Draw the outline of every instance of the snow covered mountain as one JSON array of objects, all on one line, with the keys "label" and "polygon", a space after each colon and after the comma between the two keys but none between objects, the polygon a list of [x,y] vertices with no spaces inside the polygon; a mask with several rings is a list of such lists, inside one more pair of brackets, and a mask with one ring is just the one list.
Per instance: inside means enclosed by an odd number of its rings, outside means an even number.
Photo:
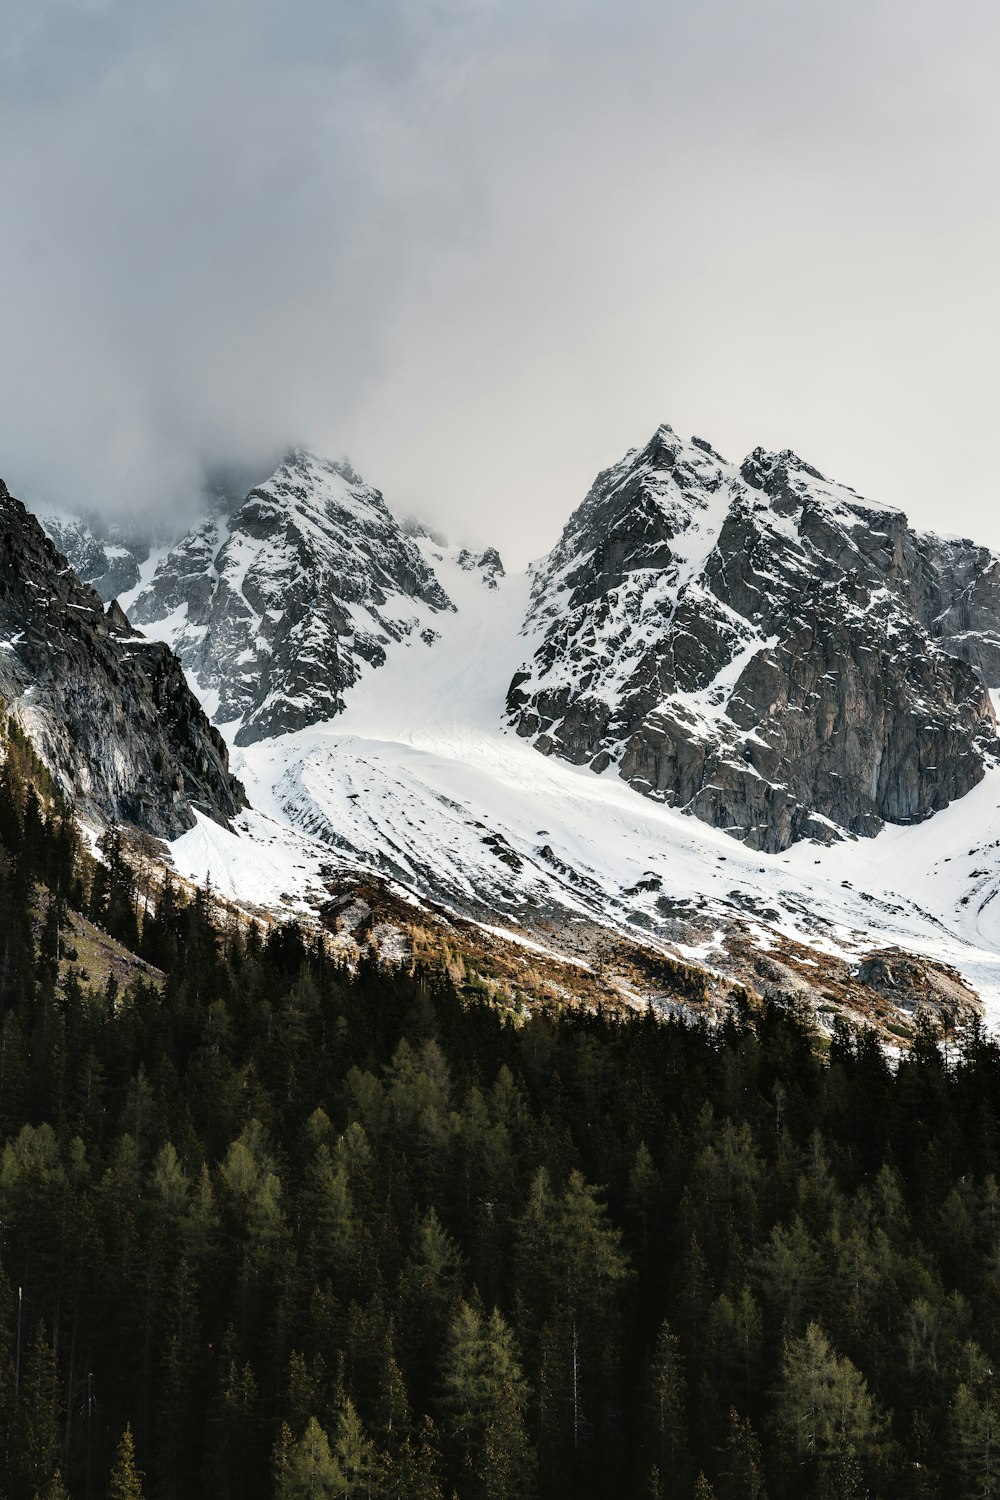
[{"label": "snow covered mountain", "polygon": [[437,620],[454,607],[412,540],[388,510],[379,492],[364,484],[348,465],[331,463],[300,450],[289,453],[273,476],[234,506],[218,508],[164,554],[149,581],[128,604],[130,618],[150,634],[171,642],[217,721],[231,726],[236,743],[241,745],[332,718],[343,710],[345,695],[366,672],[384,664],[388,644],[415,636],[427,646],[435,639]]},{"label": "snow covered mountain", "polygon": [[967,542],[943,542],[911,532],[902,513],[871,504],[823,477],[793,454],[756,451],[737,469],[699,439],[684,442],[666,425],[644,447],[601,475],[535,577],[526,624],[531,654],[512,679],[506,720],[541,751],[602,772],[613,765],[630,785],[658,801],[685,809],[755,848],[777,853],[796,840],[876,833],[883,821],[912,824],[967,793],[983,776],[986,757],[997,749],[993,710],[978,668],[1000,684],[998,559]]},{"label": "snow covered mountain", "polygon": [[[175,544],[142,561],[140,584],[122,599],[133,620],[177,649],[205,706],[230,741],[251,804],[228,832],[203,819],[172,846],[179,869],[239,899],[285,909],[327,910],[332,893],[374,880],[403,904],[513,941],[529,964],[545,956],[609,975],[623,953],[680,955],[747,983],[801,996],[827,1015],[858,996],[905,1011],[932,991],[964,1005],[971,984],[1000,1015],[1000,772],[994,763],[995,717],[987,687],[1000,681],[1000,569],[986,548],[914,533],[901,513],[871,504],[784,452],[729,465],[705,443],[664,429],[599,478],[552,553],[526,575],[507,575],[494,549],[474,555],[397,518],[350,469],[295,451],[266,483],[217,506]],[[628,962],[615,980],[639,1000],[659,993]]]},{"label": "snow covered mountain", "polygon": [[[530,742],[501,728],[506,683],[524,655],[521,625],[529,599],[529,579],[508,575],[493,590],[459,567],[456,553],[424,537],[418,543],[457,608],[441,620],[440,638],[426,654],[404,640],[388,648],[386,664],[346,694],[344,711],[331,721],[238,749],[234,761],[253,805],[230,834],[205,821],[172,846],[179,869],[227,894],[273,907],[318,909],[359,878],[382,881],[408,906],[417,925],[432,911],[458,924],[465,920],[521,949],[526,974],[556,958],[602,976],[639,1002],[664,994],[655,973],[636,976],[633,955],[672,954],[770,992],[796,996],[827,1019],[878,997],[858,976],[879,977],[890,1010],[905,1017],[942,973],[959,972],[1000,1021],[1000,863],[1000,771],[992,768],[972,792],[926,822],[828,846],[804,839],[779,856],[755,852],[695,817],[637,794],[610,766],[603,774],[536,752]],[[903,953],[920,954],[918,985]]]}]

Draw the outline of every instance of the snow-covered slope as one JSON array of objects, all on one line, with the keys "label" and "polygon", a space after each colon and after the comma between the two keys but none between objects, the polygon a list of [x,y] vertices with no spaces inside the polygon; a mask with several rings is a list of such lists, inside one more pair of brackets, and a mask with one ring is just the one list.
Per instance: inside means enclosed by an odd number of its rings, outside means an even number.
[{"label": "snow-covered slope", "polygon": [[430,652],[411,637],[388,648],[386,664],[347,694],[343,713],[330,722],[243,748],[234,759],[253,806],[239,839],[205,823],[172,846],[180,869],[227,892],[264,902],[323,893],[322,869],[368,869],[462,914],[565,953],[573,951],[573,932],[597,923],[731,972],[737,948],[751,944],[765,958],[784,943],[805,945],[821,988],[825,955],[857,967],[871,951],[898,946],[958,968],[1000,1021],[1000,904],[984,899],[1000,885],[1000,863],[987,846],[1000,838],[1000,773],[992,770],[974,791],[927,823],[829,847],[804,841],[779,856],[753,852],[705,823],[639,796],[610,767],[602,774],[536,753],[529,743],[500,727],[505,675],[524,651],[519,628],[530,590],[526,577],[507,577],[493,590],[457,564],[456,555],[422,537],[420,547],[455,604]]}]

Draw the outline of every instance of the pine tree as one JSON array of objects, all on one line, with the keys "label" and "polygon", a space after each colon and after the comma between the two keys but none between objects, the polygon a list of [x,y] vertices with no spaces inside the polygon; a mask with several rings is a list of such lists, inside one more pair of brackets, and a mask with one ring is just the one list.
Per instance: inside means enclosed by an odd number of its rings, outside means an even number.
[{"label": "pine tree", "polygon": [[412,1415],[405,1381],[395,1356],[391,1326],[385,1342],[376,1403],[376,1422],[375,1429],[384,1443],[391,1445],[398,1444],[411,1428]]},{"label": "pine tree", "polygon": [[118,1446],[110,1480],[109,1500],[144,1500],[142,1476],[136,1467],[133,1436],[130,1425],[126,1425]]},{"label": "pine tree", "polygon": [[529,1486],[534,1464],[525,1422],[528,1389],[522,1376],[512,1333],[496,1309],[486,1320],[477,1309],[462,1301],[451,1323],[444,1357],[442,1409],[444,1430],[456,1455],[456,1473],[462,1476],[462,1492],[475,1500],[519,1500]]},{"label": "pine tree", "polygon": [[58,1375],[54,1354],[48,1340],[44,1324],[39,1323],[27,1364],[19,1418],[18,1443],[20,1461],[19,1466],[29,1492],[43,1492],[54,1474],[58,1463],[60,1443],[60,1399]]},{"label": "pine tree", "polygon": [[440,1461],[435,1431],[430,1419],[426,1417],[423,1430],[418,1437],[407,1437],[395,1453],[383,1455],[376,1490],[380,1500],[445,1500],[439,1479]]},{"label": "pine tree", "polygon": [[461,1258],[455,1242],[443,1227],[434,1208],[429,1208],[418,1223],[412,1246],[400,1279],[399,1308],[400,1350],[415,1398],[430,1397],[437,1356],[445,1337],[449,1318],[458,1299],[461,1282]]},{"label": "pine tree", "polygon": [[339,1406],[331,1449],[335,1463],[343,1477],[344,1493],[350,1495],[363,1495],[368,1490],[375,1470],[375,1450],[373,1444],[366,1434],[362,1422],[352,1401],[345,1395]]},{"label": "pine tree", "polygon": [[165,1475],[164,1500],[181,1500],[191,1489],[192,1461],[192,1438],[198,1430],[200,1414],[194,1409],[199,1337],[199,1320],[193,1279],[186,1259],[181,1258],[170,1287],[166,1333],[161,1353],[156,1406],[157,1428],[156,1456],[158,1469]]},{"label": "pine tree", "polygon": [[660,1179],[647,1144],[642,1140],[637,1150],[634,1163],[629,1174],[629,1206],[639,1227],[637,1236],[640,1262],[644,1272],[648,1266],[649,1246],[657,1196],[660,1188]]},{"label": "pine tree", "polygon": [[518,1226],[518,1260],[526,1275],[526,1294],[545,1315],[546,1382],[550,1388],[549,1410],[558,1415],[561,1446],[575,1451],[597,1424],[603,1398],[615,1381],[618,1340],[617,1294],[630,1273],[627,1259],[621,1247],[621,1231],[611,1223],[597,1188],[587,1182],[579,1171],[571,1171],[563,1194],[553,1203],[546,1173],[541,1169],[533,1182],[525,1212]]},{"label": "pine tree", "polygon": [[205,1468],[213,1494],[220,1500],[240,1500],[243,1495],[251,1491],[252,1477],[259,1469],[257,1409],[257,1385],[250,1365],[239,1361],[234,1330],[230,1324],[224,1338],[219,1361],[219,1387],[208,1422],[208,1439]]},{"label": "pine tree", "polygon": [[963,1377],[952,1401],[949,1413],[948,1445],[955,1471],[959,1479],[961,1500],[981,1497],[985,1500],[1000,1495],[1000,1404],[994,1391],[993,1372],[987,1359],[977,1345],[970,1341],[963,1347],[961,1363]]},{"label": "pine tree", "polygon": [[773,1309],[776,1327],[786,1322],[794,1334],[803,1329],[809,1314],[815,1308],[819,1273],[819,1259],[815,1246],[801,1217],[796,1213],[788,1227],[782,1224],[775,1225],[757,1260],[764,1296]]},{"label": "pine tree", "polygon": [[677,1477],[687,1430],[687,1393],[679,1342],[667,1322],[661,1325],[649,1371],[646,1402],[646,1422],[650,1448],[660,1477],[668,1484]]},{"label": "pine tree", "polygon": [[848,1358],[836,1354],[819,1325],[811,1322],[802,1338],[794,1340],[786,1346],[781,1390],[778,1401],[779,1432],[790,1453],[817,1463],[828,1485],[831,1481],[842,1497],[863,1493],[861,1470],[874,1461],[886,1425],[869,1392],[865,1378]]},{"label": "pine tree", "polygon": [[761,1448],[750,1420],[740,1416],[736,1409],[730,1409],[727,1440],[723,1453],[718,1485],[719,1500],[768,1500],[763,1477]]},{"label": "pine tree", "polygon": [[302,1437],[296,1442],[286,1427],[280,1436],[276,1455],[276,1500],[331,1500],[348,1492],[345,1477],[332,1453],[327,1435],[315,1417],[310,1417]]},{"label": "pine tree", "polygon": [[344,1163],[335,1163],[330,1148],[324,1143],[318,1149],[307,1173],[304,1207],[312,1227],[313,1243],[308,1260],[319,1277],[330,1277],[341,1296],[349,1286],[349,1263],[356,1233],[351,1195]]}]

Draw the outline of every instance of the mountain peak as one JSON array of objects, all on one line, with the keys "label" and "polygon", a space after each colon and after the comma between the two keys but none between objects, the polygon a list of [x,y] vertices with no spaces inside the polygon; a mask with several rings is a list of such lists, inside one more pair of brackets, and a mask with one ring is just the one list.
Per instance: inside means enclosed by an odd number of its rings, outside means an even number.
[{"label": "mountain peak", "polygon": [[343,710],[345,693],[363,673],[383,663],[389,642],[431,634],[433,614],[454,608],[416,544],[390,512],[380,492],[364,483],[348,462],[327,460],[302,447],[289,450],[274,473],[232,508],[204,519],[170,550],[132,606],[131,617],[172,642],[220,724],[240,721],[235,733],[239,745],[332,718]]},{"label": "mountain peak", "polygon": [[960,624],[974,612],[948,611],[949,603],[966,596],[976,562],[915,536],[900,513],[870,506],[789,451],[754,450],[738,471],[727,465],[702,441],[685,443],[667,426],[598,479],[535,578],[527,627],[535,642],[534,655],[512,679],[507,721],[540,750],[604,772],[613,765],[636,789],[722,827],[759,849],[778,850],[798,838],[876,832],[882,821],[914,822],[966,792],[983,776],[984,757],[995,744],[995,722],[986,690],[967,662],[992,662],[991,634]]},{"label": "mountain peak", "polygon": [[706,440],[695,437],[684,439],[669,423],[661,423],[644,447],[627,455],[625,461],[645,463],[657,468],[671,468],[680,463],[688,462],[697,466],[703,465],[706,457],[723,466],[727,462]]},{"label": "mountain peak", "polygon": [[758,445],[743,462],[740,471],[745,482],[754,488],[766,491],[786,484],[790,474],[801,474],[825,484],[825,477],[791,450],[769,451]]},{"label": "mountain peak", "polygon": [[363,485],[364,481],[346,456],[336,459],[329,458],[308,447],[301,445],[292,445],[285,449],[274,473],[279,473],[283,469],[298,469],[305,473],[318,472],[326,472],[336,474],[352,485]]}]

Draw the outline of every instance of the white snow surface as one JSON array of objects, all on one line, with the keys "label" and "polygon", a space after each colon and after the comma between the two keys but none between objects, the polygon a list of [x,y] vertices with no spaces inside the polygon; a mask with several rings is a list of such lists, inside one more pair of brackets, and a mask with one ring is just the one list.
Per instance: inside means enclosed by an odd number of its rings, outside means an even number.
[{"label": "white snow surface", "polygon": [[738,915],[765,950],[778,934],[811,945],[820,963],[823,952],[849,959],[890,943],[955,966],[983,997],[988,1025],[1000,1024],[1000,769],[991,769],[975,791],[918,827],[888,827],[874,840],[847,840],[829,847],[802,842],[779,856],[760,855],[695,819],[642,798],[609,769],[601,776],[539,753],[501,725],[506,687],[525,657],[525,640],[518,632],[528,603],[529,577],[509,576],[492,589],[457,563],[457,553],[424,536],[417,542],[457,609],[435,619],[439,637],[430,648],[413,636],[392,644],[384,667],[367,675],[347,694],[346,711],[329,722],[233,751],[233,769],[245,782],[252,807],[233,835],[205,819],[171,846],[178,869],[228,895],[277,907],[308,908],[321,890],[321,866],[363,867],[390,876],[402,890],[432,897],[531,942],[533,915],[553,908],[655,938],[658,900],[663,898],[696,915],[715,938],[677,950],[709,964],[728,921]]}]

